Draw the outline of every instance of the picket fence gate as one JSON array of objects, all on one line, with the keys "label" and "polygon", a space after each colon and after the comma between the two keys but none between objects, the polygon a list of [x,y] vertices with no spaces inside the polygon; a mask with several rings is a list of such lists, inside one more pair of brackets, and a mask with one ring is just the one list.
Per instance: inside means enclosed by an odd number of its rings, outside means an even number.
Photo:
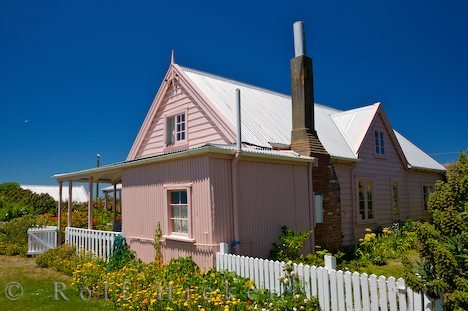
[{"label": "picket fence gate", "polygon": [[36,227],[27,229],[28,239],[28,250],[27,255],[37,255],[41,254],[50,249],[57,247],[57,226],[46,226],[44,227]]},{"label": "picket fence gate", "polygon": [[[390,310],[413,311],[442,310],[442,304],[439,300],[433,305],[432,301],[426,296],[415,292],[406,286],[402,278],[397,279],[393,277],[377,276],[373,274],[369,275],[365,273],[351,272],[299,264],[294,264],[294,268],[300,279],[304,290],[308,298],[314,296],[318,298],[321,310],[328,311],[347,311]],[[284,290],[279,278],[283,275],[283,269],[286,263],[282,262],[223,253],[217,252],[216,257],[216,270],[225,270],[234,272],[240,276],[248,278],[255,282],[256,286],[261,289],[266,289],[280,295]]]},{"label": "picket fence gate", "polygon": [[76,247],[77,253],[83,252],[89,252],[98,257],[102,257],[104,261],[109,258],[112,253],[114,244],[114,240],[116,236],[122,234],[119,232],[96,230],[84,229],[82,228],[66,227],[65,232],[65,243],[69,245],[75,245]]}]

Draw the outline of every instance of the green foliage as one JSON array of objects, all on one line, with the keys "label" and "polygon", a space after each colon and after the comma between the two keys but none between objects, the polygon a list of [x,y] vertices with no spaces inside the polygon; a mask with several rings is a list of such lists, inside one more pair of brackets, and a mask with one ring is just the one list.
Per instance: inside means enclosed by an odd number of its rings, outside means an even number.
[{"label": "green foliage", "polygon": [[[145,265],[141,262],[133,261],[117,270],[109,270],[94,262],[88,262],[78,267],[73,274],[73,284],[77,289],[90,288],[93,297],[104,297],[106,289],[109,300],[113,302],[116,310],[229,310],[257,310],[261,309],[274,310],[319,310],[316,298],[309,300],[299,286],[295,286],[280,296],[272,295],[264,290],[257,290],[253,281],[239,276],[232,272],[211,270],[206,273],[202,273],[197,265],[189,258],[172,259],[169,264],[160,263],[156,261]],[[284,284],[300,284],[298,277],[292,269],[292,263],[286,267],[282,280]]]},{"label": "green foliage", "polygon": [[0,255],[20,255],[25,256],[27,252],[27,243],[28,239],[27,234],[27,230],[32,227],[36,225],[35,217],[31,215],[26,215],[2,224],[0,224]]},{"label": "green foliage", "polygon": [[414,250],[416,237],[414,231],[406,231],[408,230],[413,230],[414,224],[411,220],[408,225],[399,226],[398,224],[390,228],[389,227],[383,228],[382,233],[377,234],[369,228],[366,229],[366,233],[363,238],[359,239],[359,243],[355,250],[355,258],[351,263],[361,267],[371,264],[377,265],[379,266],[386,265],[390,259],[394,259],[398,257],[402,254],[412,249]]},{"label": "green foliage", "polygon": [[433,299],[443,298],[446,310],[468,310],[468,304],[468,235],[468,150],[460,154],[459,160],[448,167],[445,181],[437,181],[435,191],[429,196],[428,206],[433,218],[433,223],[424,223],[417,226],[416,232],[418,243],[418,250],[421,260],[415,267],[406,261],[405,278],[408,284],[417,291],[424,292]]},{"label": "green foliage", "polygon": [[159,262],[161,263],[163,259],[162,255],[161,246],[162,232],[160,224],[160,222],[157,222],[157,226],[156,226],[154,242],[155,257],[155,261]]},{"label": "green foliage", "polygon": [[282,233],[277,242],[273,244],[271,252],[271,257],[275,260],[283,261],[296,260],[300,257],[300,253],[304,246],[305,242],[312,232],[313,231],[296,232],[285,226],[282,226]]},{"label": "green foliage", "polygon": [[71,276],[78,267],[83,265],[88,262],[95,262],[104,267],[103,261],[93,257],[89,253],[87,254],[83,253],[77,256],[75,247],[70,246],[66,245],[62,245],[54,249],[51,249],[36,257],[35,260],[38,265],[43,268],[52,268],[67,275]]},{"label": "green foliage", "polygon": [[130,261],[135,260],[135,252],[131,251],[126,242],[126,239],[121,235],[117,235],[114,240],[113,252],[109,259],[108,264],[108,269],[113,270],[120,269]]},{"label": "green foliage", "polygon": [[36,194],[28,190],[24,190],[16,183],[4,183],[0,185],[0,221],[8,221],[28,214],[37,215],[48,212],[55,213],[56,207],[56,203],[54,199],[47,194]]}]

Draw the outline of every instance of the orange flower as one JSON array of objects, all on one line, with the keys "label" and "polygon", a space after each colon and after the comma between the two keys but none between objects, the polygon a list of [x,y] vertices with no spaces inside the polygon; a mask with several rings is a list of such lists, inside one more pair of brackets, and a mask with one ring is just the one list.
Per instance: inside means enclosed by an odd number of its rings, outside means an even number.
[{"label": "orange flower", "polygon": [[148,302],[149,301],[145,298],[142,302],[142,304],[147,304]]}]

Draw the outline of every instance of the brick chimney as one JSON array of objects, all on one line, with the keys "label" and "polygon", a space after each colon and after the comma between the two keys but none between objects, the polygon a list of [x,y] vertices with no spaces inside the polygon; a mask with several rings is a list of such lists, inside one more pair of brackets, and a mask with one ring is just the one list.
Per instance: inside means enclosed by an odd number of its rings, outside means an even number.
[{"label": "brick chimney", "polygon": [[295,56],[290,62],[292,94],[292,118],[291,149],[303,155],[315,157],[318,161],[317,166],[312,169],[312,181],[314,194],[322,197],[323,207],[323,223],[316,223],[314,229],[314,237],[316,245],[321,245],[332,251],[336,251],[342,247],[341,207],[340,198],[340,186],[331,157],[324,148],[318,137],[315,125],[313,77],[312,59],[306,55],[306,48],[303,22],[296,22],[294,25],[294,34]]},{"label": "brick chimney", "polygon": [[313,68],[312,65],[312,59],[306,55],[306,48],[304,30],[304,24],[302,21],[294,22],[294,35],[295,57],[291,59],[290,63],[292,94],[292,121],[291,144],[291,148],[300,154],[310,156],[312,152],[317,153],[326,153],[326,152],[319,140],[315,129],[314,110]]}]

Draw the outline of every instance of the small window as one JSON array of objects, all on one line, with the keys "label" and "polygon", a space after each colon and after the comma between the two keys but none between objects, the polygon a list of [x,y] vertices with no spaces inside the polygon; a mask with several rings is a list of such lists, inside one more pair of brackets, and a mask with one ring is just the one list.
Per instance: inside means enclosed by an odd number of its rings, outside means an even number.
[{"label": "small window", "polygon": [[170,219],[171,221],[172,233],[176,233],[181,234],[188,235],[188,209],[187,190],[182,190],[178,191],[170,191],[170,211],[171,215]]},{"label": "small window", "polygon": [[173,116],[167,118],[166,123],[166,145],[173,145],[177,143],[186,139],[186,117],[185,112],[177,115]]},{"label": "small window", "polygon": [[399,217],[399,196],[398,181],[392,181],[392,200],[393,216],[395,217]]},{"label": "small window", "polygon": [[375,139],[375,153],[380,155],[384,155],[385,154],[384,139],[384,135],[383,131],[381,131],[375,130],[375,135],[374,133]]},{"label": "small window", "polygon": [[428,200],[430,195],[433,191],[433,187],[428,185],[424,185],[423,188],[423,195],[424,211],[428,211]]},{"label": "small window", "polygon": [[373,212],[374,208],[373,199],[373,180],[361,180],[358,182],[359,208],[359,220],[369,220],[374,218]]}]

